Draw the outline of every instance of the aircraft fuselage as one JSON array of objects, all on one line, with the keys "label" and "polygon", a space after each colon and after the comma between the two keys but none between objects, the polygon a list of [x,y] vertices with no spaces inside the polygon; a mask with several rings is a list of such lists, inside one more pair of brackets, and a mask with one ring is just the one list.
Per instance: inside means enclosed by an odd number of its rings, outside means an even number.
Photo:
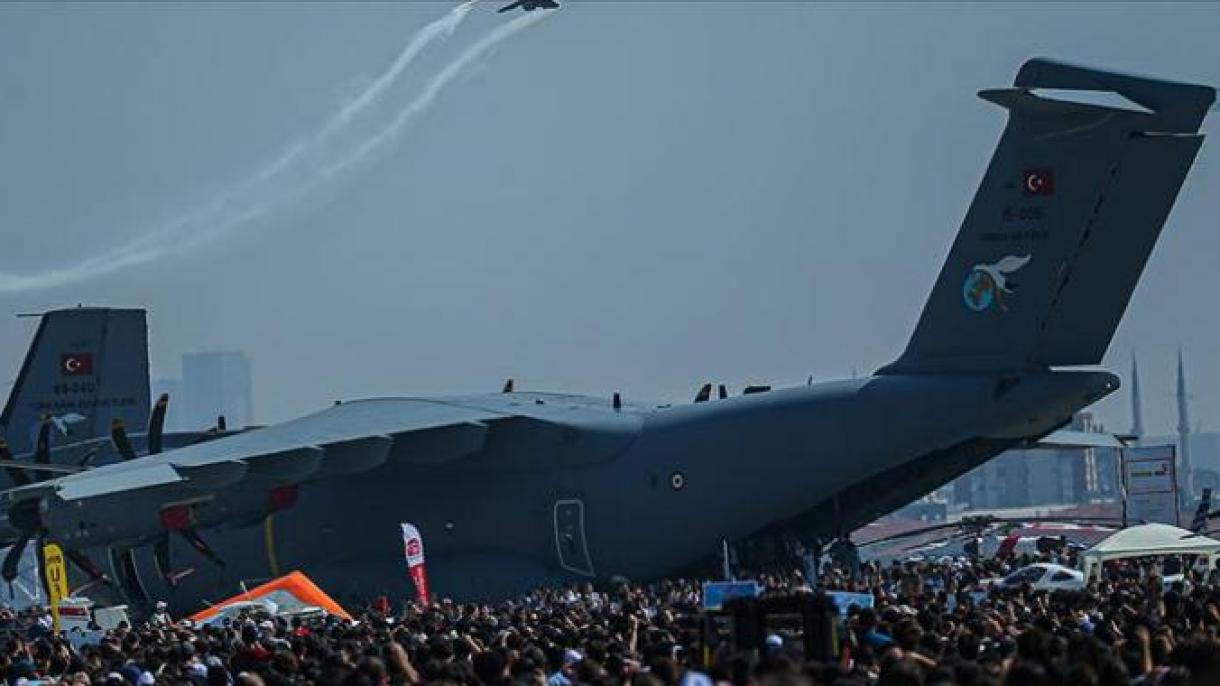
[{"label": "aircraft fuselage", "polygon": [[[396,445],[385,464],[369,472],[304,483],[297,504],[259,525],[206,535],[229,566],[218,571],[178,541],[174,558],[198,569],[173,596],[189,605],[199,598],[215,599],[236,592],[238,580],[253,581],[298,568],[338,595],[409,594],[399,524],[413,522],[422,532],[433,591],[459,598],[487,598],[523,591],[545,582],[658,577],[712,554],[721,538],[735,539],[835,504],[834,515],[801,520],[804,532],[830,535],[850,530],[940,484],[992,456],[997,450],[973,452],[969,460],[917,461],[977,439],[995,439],[994,446],[1040,436],[1067,420],[1073,412],[1114,390],[1118,379],[1105,372],[1053,372],[1011,376],[954,374],[888,375],[805,386],[676,407],[613,409],[608,399],[531,393],[498,394],[459,401],[545,420],[545,426],[524,422],[493,428],[482,450],[463,459],[419,465],[417,444]],[[870,498],[833,503],[853,485],[899,471],[914,466],[920,478],[901,477]],[[153,596],[168,597],[154,574],[150,555],[140,553],[141,577]]]}]

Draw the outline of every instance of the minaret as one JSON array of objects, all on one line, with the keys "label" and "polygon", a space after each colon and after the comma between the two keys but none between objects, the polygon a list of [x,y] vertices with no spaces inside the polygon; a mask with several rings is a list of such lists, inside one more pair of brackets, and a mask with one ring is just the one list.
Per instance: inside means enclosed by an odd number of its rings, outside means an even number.
[{"label": "minaret", "polygon": [[1137,362],[1134,351],[1132,351],[1131,382],[1131,403],[1132,421],[1131,428],[1129,433],[1138,439],[1143,434],[1142,413]]},{"label": "minaret", "polygon": [[1179,453],[1178,462],[1179,470],[1180,496],[1187,502],[1193,501],[1192,470],[1189,449],[1190,424],[1189,420],[1183,356],[1179,348],[1177,366],[1177,388],[1178,424]]}]

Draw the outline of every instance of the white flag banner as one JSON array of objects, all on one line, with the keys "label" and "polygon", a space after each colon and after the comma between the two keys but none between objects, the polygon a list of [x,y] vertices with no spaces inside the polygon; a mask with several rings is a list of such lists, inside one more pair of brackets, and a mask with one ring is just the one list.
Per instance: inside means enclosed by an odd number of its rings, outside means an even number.
[{"label": "white flag banner", "polygon": [[421,533],[413,524],[407,523],[401,523],[402,534],[404,545],[404,552],[410,576],[415,587],[417,600],[424,606],[428,605],[429,594],[425,566],[425,559]]}]

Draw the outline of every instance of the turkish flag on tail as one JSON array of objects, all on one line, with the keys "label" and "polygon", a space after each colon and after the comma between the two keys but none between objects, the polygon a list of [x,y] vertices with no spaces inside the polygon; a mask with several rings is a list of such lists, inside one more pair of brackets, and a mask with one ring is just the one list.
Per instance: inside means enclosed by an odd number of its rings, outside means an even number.
[{"label": "turkish flag on tail", "polygon": [[421,534],[413,524],[403,523],[401,525],[408,571],[416,591],[416,598],[421,605],[427,606],[429,595],[425,566],[425,560]]}]

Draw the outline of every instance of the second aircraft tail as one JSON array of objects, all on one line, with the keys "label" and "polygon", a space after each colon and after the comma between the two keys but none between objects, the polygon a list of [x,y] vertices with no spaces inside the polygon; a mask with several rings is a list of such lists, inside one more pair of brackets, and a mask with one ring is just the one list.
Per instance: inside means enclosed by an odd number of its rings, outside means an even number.
[{"label": "second aircraft tail", "polygon": [[32,452],[35,437],[44,416],[53,423],[52,442],[59,445],[108,435],[112,419],[121,419],[129,426],[144,426],[149,415],[150,392],[146,320],[145,311],[138,309],[75,308],[48,312],[43,315],[0,418],[0,426],[13,454]]}]

